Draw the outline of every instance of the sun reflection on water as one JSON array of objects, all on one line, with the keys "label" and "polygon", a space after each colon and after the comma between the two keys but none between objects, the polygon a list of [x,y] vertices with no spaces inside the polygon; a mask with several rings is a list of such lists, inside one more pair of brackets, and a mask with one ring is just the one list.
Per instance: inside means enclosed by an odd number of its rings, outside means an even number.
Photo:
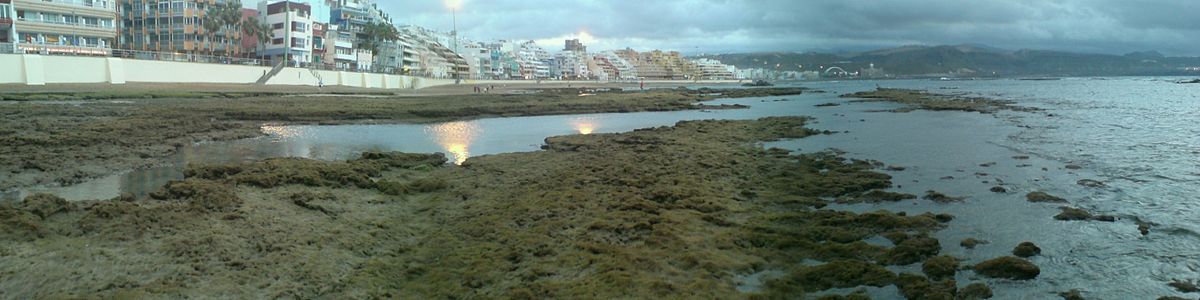
[{"label": "sun reflection on water", "polygon": [[591,134],[598,128],[596,120],[593,118],[576,118],[571,121],[571,126],[580,134],[586,135]]},{"label": "sun reflection on water", "polygon": [[468,121],[460,121],[458,122],[450,122],[430,125],[425,128],[426,132],[431,135],[440,146],[452,156],[453,162],[457,165],[461,165],[470,155],[470,146],[480,132],[480,128],[476,122]]},{"label": "sun reflection on water", "polygon": [[302,130],[298,129],[297,126],[282,126],[268,125],[264,125],[260,127],[261,131],[266,133],[272,136],[284,138],[296,137],[302,134]]}]

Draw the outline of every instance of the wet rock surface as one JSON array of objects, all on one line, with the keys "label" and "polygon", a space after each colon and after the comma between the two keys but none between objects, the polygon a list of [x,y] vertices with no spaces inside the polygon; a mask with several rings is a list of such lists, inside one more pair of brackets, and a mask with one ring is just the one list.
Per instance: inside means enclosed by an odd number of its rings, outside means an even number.
[{"label": "wet rock surface", "polygon": [[1000,110],[1031,111],[1036,111],[1036,108],[1014,106],[1012,101],[1007,101],[974,97],[968,97],[931,93],[925,91],[904,89],[878,88],[875,90],[842,95],[846,98],[862,98],[867,100],[854,100],[858,101],[882,101],[893,102],[908,105],[904,108],[891,110],[891,112],[908,112],[920,109],[938,111],[960,111],[986,113],[993,113]]},{"label": "wet rock surface", "polygon": [[1011,256],[1006,256],[984,261],[974,266],[975,272],[981,275],[994,278],[1001,278],[1017,280],[1028,280],[1036,278],[1040,273],[1040,269],[1035,265],[1027,260]]},{"label": "wet rock surface", "polygon": [[981,240],[973,238],[966,238],[960,242],[960,246],[964,248],[970,249],[974,249],[977,245],[988,244],[989,242],[985,240]]},{"label": "wet rock surface", "polygon": [[[806,118],[769,118],[752,121],[697,121],[628,133],[551,137],[546,151],[475,157],[460,166],[447,166],[441,155],[370,153],[356,160],[327,162],[283,158],[249,163],[190,166],[184,180],[167,185],[151,199],[116,199],[79,202],[77,209],[57,210],[46,219],[14,205],[0,207],[3,237],[30,249],[0,259],[0,273],[32,263],[62,262],[106,270],[65,281],[64,270],[47,270],[2,284],[7,294],[37,298],[76,295],[205,295],[220,289],[251,298],[384,298],[402,295],[424,298],[619,298],[631,295],[698,298],[792,297],[832,288],[895,285],[898,277],[884,265],[921,263],[932,258],[931,273],[939,261],[940,244],[928,235],[954,218],[945,214],[908,214],[883,211],[856,213],[823,209],[832,199],[870,197],[898,199],[912,196],[877,192],[891,187],[890,175],[876,172],[874,162],[845,159],[834,153],[792,154],[758,148],[754,142],[818,134],[804,127]],[[776,269],[779,276],[764,277],[762,289],[749,296],[734,289],[732,276]],[[953,294],[953,284],[915,280],[905,289],[925,294]],[[894,239],[895,247],[876,246],[863,240],[882,235]],[[37,250],[83,244],[78,255]],[[121,250],[120,260],[90,260],[108,249]],[[59,287],[53,290],[28,288],[50,282]],[[255,285],[254,292],[234,288]]]},{"label": "wet rock surface", "polygon": [[1041,249],[1032,242],[1022,242],[1012,250],[1012,254],[1018,257],[1026,258],[1042,254],[1041,253]]},{"label": "wet rock surface", "polygon": [[1069,203],[1068,201],[1062,198],[1045,193],[1046,192],[1034,191],[1036,192],[1031,192],[1026,195],[1026,199],[1030,202],[1045,203],[1063,203],[1061,204]]}]

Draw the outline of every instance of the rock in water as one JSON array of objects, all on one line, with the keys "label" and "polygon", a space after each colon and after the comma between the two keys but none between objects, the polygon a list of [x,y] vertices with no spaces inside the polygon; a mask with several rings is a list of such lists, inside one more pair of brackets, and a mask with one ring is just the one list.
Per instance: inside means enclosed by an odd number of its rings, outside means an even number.
[{"label": "rock in water", "polygon": [[1041,253],[1041,249],[1033,243],[1027,241],[1021,243],[1013,249],[1012,253],[1016,256],[1024,258],[1032,257]]},{"label": "rock in water", "polygon": [[978,282],[972,283],[961,289],[957,292],[957,299],[962,300],[972,300],[989,299],[993,297],[992,290],[986,284]]},{"label": "rock in water", "polygon": [[1038,191],[1027,193],[1026,197],[1029,202],[1046,203],[1069,203],[1064,199],[1056,196],[1050,195],[1044,192]]},{"label": "rock in water", "polygon": [[939,280],[945,278],[953,279],[958,267],[958,259],[951,256],[942,255],[931,258],[925,261],[922,266],[922,270],[927,276],[929,278],[933,280]]},{"label": "rock in water", "polygon": [[1011,256],[1005,256],[982,262],[974,266],[975,272],[981,275],[993,278],[1003,278],[1017,280],[1028,280],[1036,278],[1040,273],[1040,269],[1032,263],[1024,259]]},{"label": "rock in water", "polygon": [[1072,290],[1065,292],[1060,292],[1059,295],[1061,297],[1065,300],[1084,300],[1084,299],[1078,289],[1072,289]]},{"label": "rock in water", "polygon": [[960,246],[961,246],[968,249],[974,249],[977,245],[990,243],[988,241],[975,239],[976,238],[969,238],[965,239],[960,242]]},{"label": "rock in water", "polygon": [[1096,180],[1088,179],[1082,179],[1077,181],[1077,184],[1081,186],[1095,188],[1107,187],[1105,186],[1107,185],[1102,182]]}]

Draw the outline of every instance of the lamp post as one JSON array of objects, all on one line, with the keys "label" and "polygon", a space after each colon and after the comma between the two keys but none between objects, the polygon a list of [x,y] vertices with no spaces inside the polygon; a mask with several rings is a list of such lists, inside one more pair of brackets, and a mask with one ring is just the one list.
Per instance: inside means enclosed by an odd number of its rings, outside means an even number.
[{"label": "lamp post", "polygon": [[[462,4],[462,0],[444,0],[447,7],[451,11],[452,15],[452,30],[451,35],[453,46],[454,55],[458,55],[459,50],[458,47],[457,35],[456,20],[456,11],[460,8]],[[459,75],[457,72],[457,67],[452,67],[454,72],[454,78],[459,80]]]}]

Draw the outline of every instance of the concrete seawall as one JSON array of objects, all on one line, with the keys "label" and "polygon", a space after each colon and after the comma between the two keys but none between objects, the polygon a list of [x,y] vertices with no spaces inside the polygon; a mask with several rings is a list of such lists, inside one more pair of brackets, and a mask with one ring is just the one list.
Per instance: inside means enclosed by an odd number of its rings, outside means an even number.
[{"label": "concrete seawall", "polygon": [[[21,84],[34,86],[50,84],[95,83],[121,84],[130,83],[197,83],[252,84],[269,71],[271,67],[240,65],[127,59],[110,57],[62,56],[25,54],[0,54],[0,84]],[[315,70],[288,67],[267,81],[265,85],[292,86],[338,86],[385,89],[421,89],[429,87],[455,84],[455,79],[438,79],[412,76],[342,71]],[[463,80],[463,84],[481,85],[526,84],[536,82],[531,80]],[[678,81],[646,80],[647,84],[677,83],[681,85],[690,84],[717,84],[739,82],[734,80]],[[605,83],[600,81],[543,81],[547,83]]]},{"label": "concrete seawall", "polygon": [[[126,59],[109,57],[61,56],[23,54],[0,54],[0,84],[14,84],[37,85],[71,83],[99,83],[122,84],[129,82],[150,83],[218,83],[251,84],[271,69],[269,67],[238,65]],[[432,86],[454,84],[454,79],[435,79],[410,76],[357,72],[314,70],[299,68],[285,68],[280,73],[269,80],[266,85],[337,86],[389,89],[419,89]]]}]

